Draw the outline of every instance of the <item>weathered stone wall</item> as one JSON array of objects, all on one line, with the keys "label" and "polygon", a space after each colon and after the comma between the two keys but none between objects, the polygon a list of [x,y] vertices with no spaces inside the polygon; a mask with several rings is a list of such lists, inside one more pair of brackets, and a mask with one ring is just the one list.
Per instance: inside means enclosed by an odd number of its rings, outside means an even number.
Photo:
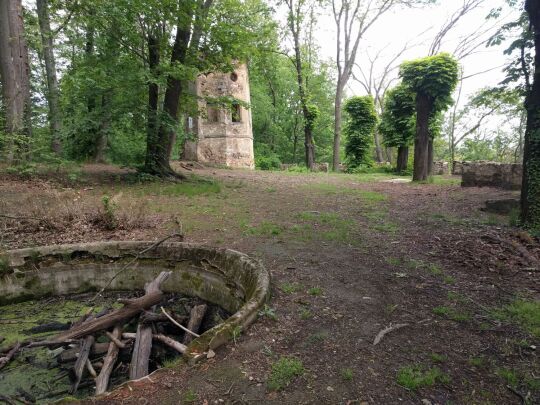
[{"label": "weathered stone wall", "polygon": [[462,175],[463,173],[463,163],[465,162],[455,161],[453,163],[452,170],[452,174],[455,175]]},{"label": "weathered stone wall", "polygon": [[494,162],[479,161],[477,162],[462,162],[462,187],[494,187],[513,190],[519,190],[521,186],[523,169],[521,164],[506,164]]},{"label": "weathered stone wall", "polygon": [[449,166],[448,162],[442,161],[435,161],[433,162],[432,173],[435,175],[445,175],[449,174]]},{"label": "weathered stone wall", "polygon": [[199,117],[188,117],[186,121],[186,130],[191,139],[186,141],[184,146],[183,159],[213,164],[225,165],[230,167],[249,168],[254,168],[254,160],[251,110],[239,105],[235,108],[227,108],[217,105],[213,106],[209,99],[221,97],[231,97],[246,103],[250,103],[250,92],[247,66],[242,64],[232,73],[213,73],[199,76],[192,89],[199,98]]}]

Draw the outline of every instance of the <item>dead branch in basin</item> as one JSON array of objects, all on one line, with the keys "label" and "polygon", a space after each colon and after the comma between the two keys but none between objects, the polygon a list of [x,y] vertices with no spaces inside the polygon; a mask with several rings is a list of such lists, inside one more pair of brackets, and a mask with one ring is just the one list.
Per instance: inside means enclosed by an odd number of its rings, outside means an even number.
[{"label": "dead branch in basin", "polygon": [[[152,347],[152,326],[141,322],[139,322],[132,359],[130,366],[130,379],[138,379],[147,375],[151,349]],[[163,272],[154,280],[145,286],[145,291],[146,295],[150,295],[158,293],[162,294],[160,288],[162,283],[166,281],[171,274],[171,272]]]},{"label": "dead branch in basin", "polygon": [[[99,375],[96,379],[96,395],[106,392],[109,382],[110,377],[119,354],[120,347],[116,344],[114,340],[111,340],[106,357],[105,357],[102,368]],[[121,336],[121,332],[122,328],[118,326],[114,328],[114,329],[110,337],[119,340]]]},{"label": "dead branch in basin", "polygon": [[162,306],[161,308],[162,312],[168,317],[170,321],[181,329],[185,332],[190,334],[196,337],[200,337],[200,335],[190,330],[179,323],[169,314],[166,311]]},{"label": "dead branch in basin", "polygon": [[[188,322],[187,329],[191,331],[196,333],[199,329],[207,309],[207,305],[203,304],[201,305],[197,305],[192,308],[190,314],[190,318]],[[184,337],[183,344],[188,345],[193,339],[193,335],[186,333]]]},{"label": "dead branch in basin", "polygon": [[94,333],[102,331],[123,323],[129,320],[144,310],[159,303],[163,299],[163,294],[160,290],[149,294],[147,294],[142,297],[131,300],[127,305],[100,318],[84,323],[58,335],[49,342],[63,343],[67,340],[80,338]]},{"label": "dead branch in basin", "polygon": [[[184,354],[187,350],[187,346],[169,337],[162,334],[153,334],[152,339],[159,341],[170,347],[178,352]],[[123,333],[122,336],[125,339],[132,339],[132,340],[136,339],[136,333]]]}]

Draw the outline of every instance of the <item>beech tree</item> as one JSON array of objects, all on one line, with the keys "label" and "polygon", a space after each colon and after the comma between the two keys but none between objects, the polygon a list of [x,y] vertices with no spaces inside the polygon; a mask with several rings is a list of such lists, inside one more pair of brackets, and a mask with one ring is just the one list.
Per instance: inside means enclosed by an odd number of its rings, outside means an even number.
[{"label": "beech tree", "polygon": [[413,181],[424,181],[428,178],[430,161],[429,154],[429,143],[432,138],[433,134],[430,130],[430,121],[440,118],[440,113],[446,110],[452,103],[451,95],[455,88],[458,80],[458,63],[452,56],[446,53],[441,54],[403,63],[400,69],[400,74],[404,84],[410,88],[415,94],[416,112],[416,128]]},{"label": "beech tree", "polygon": [[416,121],[415,94],[407,86],[400,84],[392,89],[388,90],[384,99],[384,107],[379,128],[380,133],[383,135],[384,144],[388,147],[394,147],[398,149],[396,168],[398,172],[406,171],[408,163],[409,147],[414,142]]},{"label": "beech tree", "polygon": [[377,126],[378,119],[375,109],[373,97],[369,96],[361,96],[353,97],[347,100],[344,105],[344,109],[347,114],[347,118],[344,130],[346,138],[345,152],[347,159],[348,170],[353,169],[363,165],[371,165],[372,162],[370,154],[373,143],[373,134]]},{"label": "beech tree", "polygon": [[521,216],[523,224],[528,228],[538,232],[540,229],[540,0],[525,0],[525,10],[527,11],[534,36],[534,50],[535,48],[533,81],[530,89],[527,93],[525,105],[527,112],[527,119],[524,146],[524,164],[523,179],[521,195]]},{"label": "beech tree", "polygon": [[6,137],[4,146],[7,153],[7,161],[11,162],[15,159],[24,159],[28,157],[29,139],[31,135],[31,107],[28,51],[25,36],[23,20],[23,14],[21,0],[2,0],[0,4],[0,76],[2,84],[2,94],[6,117]]}]

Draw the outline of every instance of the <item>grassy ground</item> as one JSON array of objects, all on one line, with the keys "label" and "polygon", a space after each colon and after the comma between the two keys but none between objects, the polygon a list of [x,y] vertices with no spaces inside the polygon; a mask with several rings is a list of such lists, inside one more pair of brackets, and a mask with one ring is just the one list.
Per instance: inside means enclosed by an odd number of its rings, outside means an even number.
[{"label": "grassy ground", "polygon": [[[178,229],[186,234],[187,241],[237,249],[260,259],[272,274],[273,298],[254,325],[217,353],[216,357],[194,367],[172,366],[148,381],[133,383],[109,396],[103,403],[119,402],[137,403],[143,398],[153,398],[161,403],[278,403],[379,404],[412,403],[453,404],[507,404],[540,401],[540,363],[538,359],[540,295],[539,272],[521,250],[538,259],[540,251],[538,241],[508,226],[509,218],[480,212],[485,199],[509,197],[512,193],[491,189],[461,189],[456,178],[437,177],[428,184],[394,183],[390,174],[317,174],[211,169],[195,170],[189,182],[178,184],[154,182],[119,169],[92,166],[83,169],[75,182],[63,176],[27,180],[5,174],[0,181],[0,211],[26,219],[1,221],[4,248],[105,239],[157,239]],[[382,329],[397,324],[408,324],[385,335],[377,346],[372,341]]]}]

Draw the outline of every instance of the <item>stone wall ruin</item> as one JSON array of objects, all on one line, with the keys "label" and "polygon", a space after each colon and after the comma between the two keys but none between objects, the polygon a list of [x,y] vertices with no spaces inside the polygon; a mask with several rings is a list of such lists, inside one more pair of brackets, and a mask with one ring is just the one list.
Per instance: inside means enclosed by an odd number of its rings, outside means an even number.
[{"label": "stone wall ruin", "polygon": [[518,190],[521,188],[523,169],[522,164],[509,164],[485,161],[479,161],[475,162],[460,162],[457,171],[455,163],[453,173],[458,174],[460,169],[462,176],[462,187],[493,187],[511,190]]},{"label": "stone wall ruin", "polygon": [[[192,86],[193,93],[198,97],[199,114],[194,117],[186,117],[186,126],[187,140],[185,141],[182,159],[237,168],[254,168],[254,158],[251,110],[241,104],[250,102],[250,94],[248,72],[246,64],[240,64],[233,73],[212,73],[200,75]],[[220,98],[228,98],[241,101],[228,106],[211,101],[213,99],[218,100]]]}]

